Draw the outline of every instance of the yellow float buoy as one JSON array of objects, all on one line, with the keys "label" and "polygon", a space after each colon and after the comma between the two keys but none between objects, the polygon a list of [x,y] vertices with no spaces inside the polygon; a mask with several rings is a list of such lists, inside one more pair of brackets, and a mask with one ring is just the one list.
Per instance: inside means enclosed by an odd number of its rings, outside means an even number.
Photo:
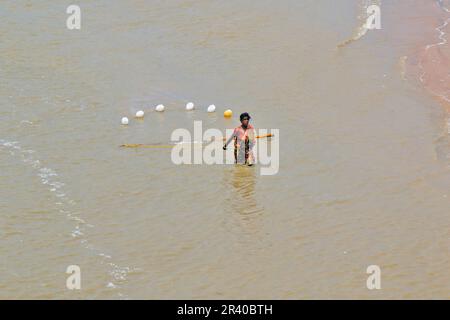
[{"label": "yellow float buoy", "polygon": [[229,109],[224,112],[224,117],[228,118],[232,117],[233,112],[231,112],[233,111]]}]

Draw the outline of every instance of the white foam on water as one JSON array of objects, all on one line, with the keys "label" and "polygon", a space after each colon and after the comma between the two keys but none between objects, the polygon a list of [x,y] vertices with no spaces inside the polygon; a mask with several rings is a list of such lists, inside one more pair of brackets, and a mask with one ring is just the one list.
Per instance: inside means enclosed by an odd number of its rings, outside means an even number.
[{"label": "white foam on water", "polygon": [[449,13],[450,13],[450,9],[445,6],[443,2],[443,0],[438,0],[438,5],[445,11]]},{"label": "white foam on water", "polygon": [[[443,24],[434,29],[438,32],[438,36],[437,34],[438,42],[429,44],[425,47],[425,52],[424,56],[426,55],[427,51],[434,47],[446,45],[448,43],[447,36],[446,32],[444,30],[450,23],[450,17],[445,20]],[[420,82],[424,84],[425,80],[426,72],[423,66],[423,58],[419,61],[418,65],[422,72],[419,78]],[[445,101],[450,102],[450,97],[446,94],[438,93],[432,90],[428,89],[428,91],[432,94]],[[437,3],[442,10],[450,14],[450,9],[445,7],[442,0],[438,0]]]},{"label": "white foam on water", "polygon": [[137,268],[123,267],[111,262],[112,256],[95,247],[86,237],[85,228],[94,228],[94,225],[88,223],[76,214],[73,208],[76,204],[76,200],[70,199],[64,191],[66,184],[58,180],[58,173],[54,170],[48,167],[44,167],[39,159],[35,159],[32,155],[36,153],[35,150],[27,149],[22,148],[18,141],[9,141],[4,139],[0,139],[0,150],[4,149],[9,152],[12,156],[20,157],[23,163],[33,168],[36,172],[36,176],[40,178],[41,184],[47,188],[47,190],[57,198],[56,205],[61,208],[57,211],[66,217],[67,220],[75,223],[73,230],[71,232],[71,237],[79,239],[80,244],[86,249],[91,251],[95,251],[97,256],[101,258],[100,263],[108,265],[110,270],[109,275],[113,278],[115,282],[108,282],[105,286],[116,291],[116,294],[121,298],[128,298],[120,292],[121,285],[126,281],[129,273],[136,270]]}]

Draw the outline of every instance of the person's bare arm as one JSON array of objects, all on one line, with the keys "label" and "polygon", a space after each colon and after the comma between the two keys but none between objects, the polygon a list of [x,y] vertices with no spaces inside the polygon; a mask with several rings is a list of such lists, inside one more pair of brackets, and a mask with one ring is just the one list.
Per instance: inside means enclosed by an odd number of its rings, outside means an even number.
[{"label": "person's bare arm", "polygon": [[223,147],[223,150],[226,150],[228,145],[233,139],[235,136],[235,132],[233,132],[233,134],[231,136],[226,142]]}]

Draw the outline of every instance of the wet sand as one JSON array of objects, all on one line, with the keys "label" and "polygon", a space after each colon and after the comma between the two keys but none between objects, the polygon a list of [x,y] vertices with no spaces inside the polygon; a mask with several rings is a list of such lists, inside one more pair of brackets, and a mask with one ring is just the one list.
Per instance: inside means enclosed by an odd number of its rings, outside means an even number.
[{"label": "wet sand", "polygon": [[410,1],[408,6],[399,5],[399,24],[400,34],[414,34],[408,56],[407,71],[410,79],[414,81],[418,80],[428,93],[439,101],[448,112],[450,112],[450,46],[448,40],[450,29],[450,3],[447,1],[429,1],[418,0]]}]

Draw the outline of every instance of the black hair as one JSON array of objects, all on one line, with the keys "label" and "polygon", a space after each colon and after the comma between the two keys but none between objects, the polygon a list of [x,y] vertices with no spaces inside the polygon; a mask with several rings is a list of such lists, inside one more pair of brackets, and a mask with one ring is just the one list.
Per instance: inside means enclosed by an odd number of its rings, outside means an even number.
[{"label": "black hair", "polygon": [[246,112],[245,112],[241,114],[240,117],[240,121],[242,121],[246,116],[249,120],[251,119],[250,115]]}]

